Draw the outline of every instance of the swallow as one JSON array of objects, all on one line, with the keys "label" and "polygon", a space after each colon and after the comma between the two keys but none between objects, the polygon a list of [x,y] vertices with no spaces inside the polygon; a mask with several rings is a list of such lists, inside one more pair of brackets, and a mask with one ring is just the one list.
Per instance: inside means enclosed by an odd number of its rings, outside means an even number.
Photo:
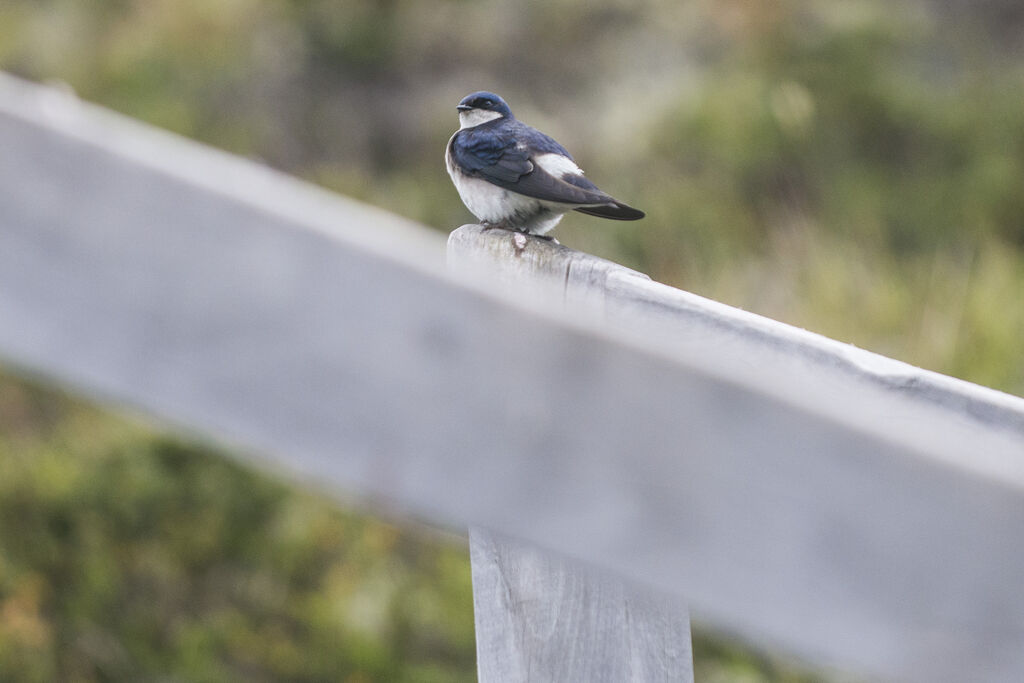
[{"label": "swallow", "polygon": [[460,128],[449,140],[446,150],[446,167],[463,202],[472,214],[487,227],[498,227],[541,236],[556,226],[565,213],[574,210],[588,215],[617,220],[637,220],[646,216],[643,212],[618,201],[601,190],[587,178],[566,149],[552,138],[516,119],[505,101],[496,94],[480,90],[467,96],[457,105]]}]

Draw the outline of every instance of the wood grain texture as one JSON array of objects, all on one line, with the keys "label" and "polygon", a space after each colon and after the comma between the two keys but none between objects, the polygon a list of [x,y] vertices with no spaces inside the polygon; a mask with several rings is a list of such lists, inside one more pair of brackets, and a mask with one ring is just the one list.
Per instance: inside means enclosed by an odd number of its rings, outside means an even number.
[{"label": "wood grain texture", "polygon": [[876,389],[875,395],[882,400],[895,396],[945,409],[950,420],[968,419],[1024,438],[1024,402],[1021,398],[910,365],[650,280],[648,276],[615,263],[540,239],[531,239],[520,249],[510,233],[471,224],[454,231],[448,239],[448,263],[502,286],[522,288],[538,280],[570,308],[585,308],[634,331],[670,338],[675,347],[700,353],[707,345],[715,346],[744,370],[753,366],[752,359],[781,382],[805,381],[821,386],[833,383]]},{"label": "wood grain texture", "polygon": [[684,597],[692,612],[754,640],[889,678],[926,681],[1024,680],[1024,437],[1017,426],[1021,400],[946,379],[946,399],[933,400],[914,391],[932,375],[915,369],[893,374],[812,335],[612,271],[600,306],[663,310],[617,329],[526,295],[504,295],[488,282],[466,284],[445,273],[443,242],[406,221],[42,89],[0,75],[0,353],[8,362],[196,431],[249,447],[238,454],[336,495],[379,502],[457,529],[475,525],[500,531]]},{"label": "wood grain texture", "polygon": [[684,683],[693,681],[689,621],[684,602],[636,587],[620,578],[548,552],[476,528],[470,532],[479,679],[483,683]]}]

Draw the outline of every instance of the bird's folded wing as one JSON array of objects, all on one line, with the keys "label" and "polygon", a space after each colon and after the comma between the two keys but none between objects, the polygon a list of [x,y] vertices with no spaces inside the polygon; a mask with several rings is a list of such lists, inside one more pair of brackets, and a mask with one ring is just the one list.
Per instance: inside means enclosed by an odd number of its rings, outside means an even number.
[{"label": "bird's folded wing", "polygon": [[568,204],[591,205],[615,202],[612,198],[600,190],[582,175],[568,173],[557,176],[546,171],[531,160],[529,151],[516,143],[513,138],[499,135],[467,136],[457,135],[452,142],[452,153],[455,160],[466,173],[483,179],[505,189],[537,199]]}]

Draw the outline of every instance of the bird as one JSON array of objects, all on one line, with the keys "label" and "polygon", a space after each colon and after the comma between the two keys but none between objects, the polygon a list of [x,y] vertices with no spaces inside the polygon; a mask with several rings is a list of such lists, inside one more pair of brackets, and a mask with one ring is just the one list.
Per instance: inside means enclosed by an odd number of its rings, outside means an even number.
[{"label": "bird", "polygon": [[638,220],[645,216],[644,212],[620,202],[601,190],[587,178],[566,149],[552,138],[515,118],[505,100],[492,92],[478,91],[464,97],[457,106],[460,128],[449,140],[446,150],[446,168],[464,204],[485,227],[503,228],[531,235],[543,236],[555,227],[566,213],[573,210],[593,216],[617,220]]}]

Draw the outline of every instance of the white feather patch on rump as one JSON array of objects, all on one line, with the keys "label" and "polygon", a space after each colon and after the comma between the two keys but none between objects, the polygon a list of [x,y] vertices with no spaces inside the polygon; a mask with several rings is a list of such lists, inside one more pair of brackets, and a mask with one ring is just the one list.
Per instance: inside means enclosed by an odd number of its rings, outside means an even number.
[{"label": "white feather patch on rump", "polygon": [[537,166],[553,176],[560,178],[565,174],[578,175],[583,175],[584,172],[569,158],[557,153],[547,153],[538,156],[533,159]]}]

